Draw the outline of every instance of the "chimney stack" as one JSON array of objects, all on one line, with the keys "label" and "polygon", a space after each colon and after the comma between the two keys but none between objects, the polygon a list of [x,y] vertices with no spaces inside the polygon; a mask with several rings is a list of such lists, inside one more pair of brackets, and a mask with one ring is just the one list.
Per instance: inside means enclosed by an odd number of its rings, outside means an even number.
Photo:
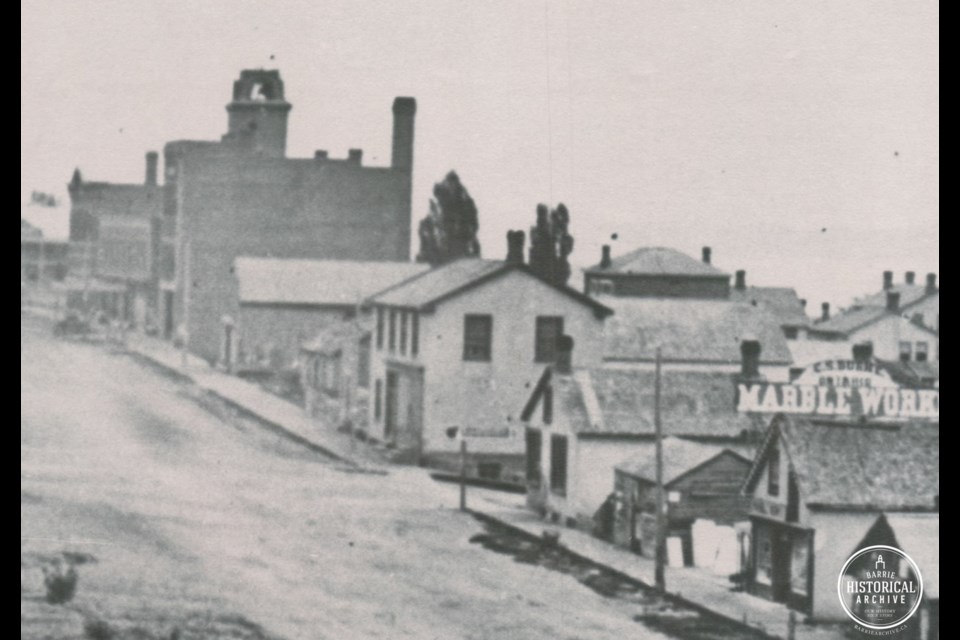
[{"label": "chimney stack", "polygon": [[898,312],[900,305],[900,293],[893,291],[888,291],[886,298],[886,307],[887,311],[894,312]]},{"label": "chimney stack", "polygon": [[798,300],[802,308],[805,309],[806,309],[807,303],[807,299],[803,298]]},{"label": "chimney stack", "polygon": [[893,271],[883,271],[883,290],[890,290],[893,286]]},{"label": "chimney stack", "polygon": [[826,321],[830,319],[830,302],[823,302],[821,306],[822,311],[821,316],[821,321]]},{"label": "chimney stack", "polygon": [[316,150],[314,153],[314,159],[320,161],[324,161],[328,159],[328,150]]},{"label": "chimney stack", "polygon": [[363,153],[362,149],[353,148],[348,150],[348,162],[358,166],[362,164],[362,159]]},{"label": "chimney stack", "polygon": [[414,131],[415,116],[417,106],[415,99],[410,97],[397,97],[393,104],[393,128],[391,168],[412,173],[413,159]]},{"label": "chimney stack", "polygon": [[928,273],[926,276],[926,294],[932,294],[938,292],[937,283],[937,277],[935,273]]},{"label": "chimney stack", "polygon": [[158,153],[154,151],[150,151],[146,153],[145,182],[145,186],[156,186],[158,183]]},{"label": "chimney stack", "polygon": [[524,264],[524,255],[525,233],[523,230],[511,230],[506,233],[508,249],[507,250],[506,262],[509,264],[515,264],[520,265]]},{"label": "chimney stack", "polygon": [[853,346],[852,353],[854,361],[863,363],[868,362],[873,358],[873,344],[870,342],[864,342]]},{"label": "chimney stack", "polygon": [[735,273],[735,289],[742,291],[746,289],[746,270],[737,270]]},{"label": "chimney stack", "polygon": [[703,246],[702,249],[702,262],[706,264],[711,264],[712,256],[712,249],[708,246]]},{"label": "chimney stack", "polygon": [[555,369],[558,373],[565,374],[569,374],[572,370],[572,354],[574,346],[574,340],[570,335],[563,334],[557,338],[557,353],[555,365]]},{"label": "chimney stack", "polygon": [[910,285],[915,285],[915,271],[905,271],[905,284]]},{"label": "chimney stack", "polygon": [[600,269],[606,269],[610,267],[612,263],[611,254],[611,249],[610,245],[602,245],[602,255],[600,263]]},{"label": "chimney stack", "polygon": [[761,345],[759,340],[748,338],[741,341],[741,353],[742,361],[741,376],[745,378],[758,378],[760,373],[759,369],[761,349]]}]

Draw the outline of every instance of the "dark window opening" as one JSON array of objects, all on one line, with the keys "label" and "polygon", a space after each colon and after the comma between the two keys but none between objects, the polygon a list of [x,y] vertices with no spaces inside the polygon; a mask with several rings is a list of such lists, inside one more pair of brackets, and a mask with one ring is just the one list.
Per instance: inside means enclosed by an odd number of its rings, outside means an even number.
[{"label": "dark window opening", "polygon": [[551,491],[561,495],[565,495],[567,486],[567,437],[560,435],[551,435],[551,452],[550,487]]},{"label": "dark window opening", "polygon": [[374,402],[374,406],[375,420],[378,422],[382,419],[382,379],[377,379],[375,383]]},{"label": "dark window opening", "polygon": [[557,346],[559,337],[563,334],[563,318],[554,316],[538,316],[536,319],[535,334],[535,361],[539,363],[550,363],[555,362],[557,355]]},{"label": "dark window opening", "polygon": [[408,316],[407,312],[401,312],[400,317],[400,353],[406,356],[408,339],[407,331],[408,327]]},{"label": "dark window opening", "polygon": [[492,354],[492,315],[466,315],[464,323],[464,342],[463,359],[469,361],[490,361]]},{"label": "dark window opening", "polygon": [[767,491],[769,496],[778,496],[780,488],[780,452],[778,446],[772,447],[769,455],[768,466]]},{"label": "dark window opening", "polygon": [[376,346],[378,350],[382,350],[384,339],[384,310],[381,306],[377,308],[376,329]]},{"label": "dark window opening", "polygon": [[411,355],[417,356],[419,352],[419,314],[413,311],[411,319]]},{"label": "dark window opening", "polygon": [[479,478],[493,480],[498,480],[501,478],[502,470],[502,464],[498,462],[479,462],[477,466],[477,474]]},{"label": "dark window opening", "polygon": [[389,328],[388,343],[390,351],[395,351],[396,347],[396,319],[397,314],[396,310],[391,309],[389,312]]},{"label": "dark window opening", "polygon": [[540,486],[541,477],[540,473],[542,456],[542,434],[539,430],[528,429],[525,434],[526,444],[526,477],[528,485],[536,488]]}]

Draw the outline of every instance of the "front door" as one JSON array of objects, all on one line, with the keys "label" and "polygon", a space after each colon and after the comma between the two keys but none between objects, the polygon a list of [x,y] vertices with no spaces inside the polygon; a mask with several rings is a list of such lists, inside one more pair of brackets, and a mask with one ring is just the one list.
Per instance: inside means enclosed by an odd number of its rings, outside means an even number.
[{"label": "front door", "polygon": [[398,402],[399,376],[398,372],[388,370],[386,376],[385,405],[385,440],[388,442],[395,442],[398,422]]},{"label": "front door", "polygon": [[772,539],[771,560],[772,570],[771,583],[773,600],[777,602],[787,602],[790,594],[791,561],[792,555],[792,537],[789,530],[777,527],[772,532]]}]

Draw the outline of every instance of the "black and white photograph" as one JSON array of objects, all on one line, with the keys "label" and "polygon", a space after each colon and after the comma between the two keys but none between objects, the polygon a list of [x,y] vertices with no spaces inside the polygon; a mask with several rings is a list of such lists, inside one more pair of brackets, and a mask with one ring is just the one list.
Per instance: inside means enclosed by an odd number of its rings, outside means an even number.
[{"label": "black and white photograph", "polygon": [[939,640],[939,3],[930,1],[492,0],[488,2],[356,0],[21,0],[21,638],[27,640],[608,640]]}]

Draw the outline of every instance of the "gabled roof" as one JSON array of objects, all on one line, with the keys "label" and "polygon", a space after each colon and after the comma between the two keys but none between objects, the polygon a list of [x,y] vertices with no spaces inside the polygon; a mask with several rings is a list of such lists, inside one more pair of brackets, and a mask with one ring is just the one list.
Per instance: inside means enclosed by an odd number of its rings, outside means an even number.
[{"label": "gabled roof", "polygon": [[[646,370],[602,368],[576,370],[566,376],[554,373],[537,385],[521,417],[529,422],[543,398],[547,384],[552,388],[553,415],[563,414],[572,431],[580,435],[592,436],[653,436],[655,432],[654,414],[655,372]],[[706,438],[737,439],[749,432],[759,431],[763,425],[757,418],[735,412],[735,381],[730,374],[707,372],[663,371],[662,376],[661,416],[664,435]]]},{"label": "gabled roof", "polygon": [[522,272],[549,287],[593,309],[599,314],[608,315],[612,312],[609,308],[593,299],[567,286],[556,286],[540,279],[524,265],[508,263],[504,261],[473,258],[463,258],[419,274],[374,295],[369,298],[369,303],[426,310],[434,305],[512,271]]},{"label": "gabled roof", "polygon": [[887,513],[880,517],[885,518],[895,537],[897,547],[904,551],[919,567],[922,576],[925,596],[931,599],[939,599],[939,513]]},{"label": "gabled roof", "polygon": [[368,296],[389,286],[426,270],[429,266],[419,263],[401,262],[336,260],[285,259],[248,257],[238,257],[235,261],[235,272],[239,286],[239,296],[241,304],[289,304],[350,306],[358,304]]},{"label": "gabled roof", "polygon": [[809,319],[795,289],[787,287],[759,287],[751,286],[743,289],[731,288],[730,295],[730,301],[746,303],[764,308],[777,318],[781,326],[802,327],[809,325]]},{"label": "gabled roof", "polygon": [[888,292],[895,292],[900,294],[900,308],[911,306],[927,297],[939,294],[939,288],[936,288],[934,292],[928,292],[925,284],[911,284],[900,283],[893,286],[889,289],[874,293],[857,300],[855,304],[859,306],[885,307]]},{"label": "gabled roof", "polygon": [[[749,467],[749,460],[737,452],[723,446],[696,442],[675,437],[663,438],[663,483],[669,484],[685,475],[690,471],[707,463],[726,452],[735,456]],[[615,466],[616,470],[640,479],[656,483],[656,456],[651,456],[649,451],[645,451],[641,454],[635,455]]]},{"label": "gabled roof", "polygon": [[910,423],[898,425],[817,422],[796,416],[779,415],[772,422],[764,442],[747,477],[745,488],[748,492],[756,485],[774,443],[781,443],[797,482],[801,501],[811,508],[850,510],[888,510],[935,509],[939,493],[939,424]]},{"label": "gabled roof", "polygon": [[653,361],[657,346],[661,348],[663,359],[670,361],[736,363],[741,361],[741,342],[745,339],[755,339],[761,343],[761,364],[787,364],[793,360],[779,320],[766,309],[746,303],[704,299],[622,298],[605,297],[605,301],[614,309],[614,316],[605,323],[605,337],[604,358],[611,361]]},{"label": "gabled roof", "polygon": [[[832,333],[842,335],[847,335],[859,329],[891,316],[902,318],[904,322],[910,322],[910,320],[902,316],[900,312],[889,311],[885,306],[854,306],[824,321],[817,322],[810,327],[813,332]],[[936,335],[934,330],[921,324],[913,323],[917,327],[930,333]]]},{"label": "gabled roof", "polygon": [[664,247],[642,247],[612,259],[610,267],[602,268],[599,263],[587,269],[586,273],[593,275],[627,275],[686,276],[703,277],[730,278],[728,274],[711,265],[695,259],[677,250]]}]

